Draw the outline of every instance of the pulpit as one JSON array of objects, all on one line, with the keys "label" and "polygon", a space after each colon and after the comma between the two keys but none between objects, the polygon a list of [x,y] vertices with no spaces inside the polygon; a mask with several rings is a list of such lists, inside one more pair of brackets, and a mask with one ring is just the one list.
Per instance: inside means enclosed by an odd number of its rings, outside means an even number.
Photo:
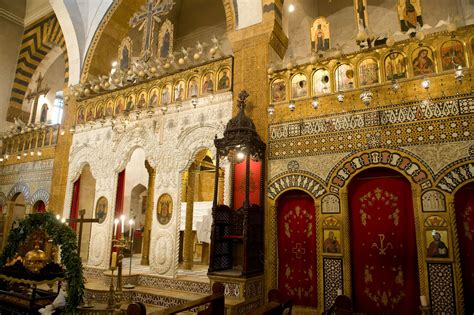
[{"label": "pulpit", "polygon": [[[239,95],[238,103],[239,113],[229,121],[224,132],[224,138],[214,140],[217,149],[213,207],[212,212],[213,222],[211,236],[210,261],[208,274],[238,277],[242,278],[251,277],[263,274],[264,254],[264,234],[263,230],[264,196],[263,191],[264,187],[265,153],[266,146],[257,133],[254,123],[245,113],[246,99],[249,93],[242,91]],[[232,175],[232,193],[230,205],[217,204],[219,172],[219,164],[221,159],[227,159],[231,165]]]}]

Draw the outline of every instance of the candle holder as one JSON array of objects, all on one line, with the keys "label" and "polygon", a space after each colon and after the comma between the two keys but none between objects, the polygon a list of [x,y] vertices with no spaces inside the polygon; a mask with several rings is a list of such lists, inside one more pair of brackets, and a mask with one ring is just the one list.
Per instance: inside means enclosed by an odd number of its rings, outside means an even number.
[{"label": "candle holder", "polygon": [[116,267],[110,267],[110,269],[112,273],[109,289],[108,297],[107,302],[107,308],[110,309],[115,309],[116,307],[116,301],[114,285],[114,272],[116,269]]},{"label": "candle holder", "polygon": [[131,283],[131,273],[133,254],[133,235],[131,232],[132,236],[128,242],[130,245],[130,255],[129,272],[128,283],[123,286],[126,289],[132,289],[136,287]]}]

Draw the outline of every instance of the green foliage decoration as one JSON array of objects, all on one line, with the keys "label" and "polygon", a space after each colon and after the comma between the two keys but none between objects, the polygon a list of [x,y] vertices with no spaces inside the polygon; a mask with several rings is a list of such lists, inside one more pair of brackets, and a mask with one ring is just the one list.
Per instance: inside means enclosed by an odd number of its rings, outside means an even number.
[{"label": "green foliage decoration", "polygon": [[0,257],[0,266],[4,266],[6,262],[13,258],[17,252],[18,248],[26,241],[28,236],[34,231],[40,229],[46,232],[48,236],[52,239],[54,245],[61,246],[61,262],[65,268],[65,279],[67,283],[66,313],[75,313],[75,309],[82,301],[84,289],[84,283],[82,263],[80,256],[78,255],[77,240],[75,232],[67,225],[62,223],[51,213],[32,213],[19,222],[18,226],[10,231],[6,245]]}]

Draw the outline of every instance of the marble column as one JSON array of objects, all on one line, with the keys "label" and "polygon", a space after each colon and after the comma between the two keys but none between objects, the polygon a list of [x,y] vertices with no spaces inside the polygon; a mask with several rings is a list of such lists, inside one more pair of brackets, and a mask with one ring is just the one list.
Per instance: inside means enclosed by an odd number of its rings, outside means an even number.
[{"label": "marble column", "polygon": [[145,221],[143,237],[143,243],[142,254],[141,265],[149,265],[150,238],[152,222],[153,221],[154,199],[155,184],[156,170],[145,160],[145,166],[148,172],[149,177],[148,180],[148,188]]},{"label": "marble column", "polygon": [[184,265],[184,269],[192,269],[193,263],[193,245],[194,241],[193,232],[193,216],[194,204],[195,182],[195,175],[196,167],[194,163],[192,163],[188,170],[187,194],[186,195],[186,216],[184,236],[184,251],[183,255]]}]

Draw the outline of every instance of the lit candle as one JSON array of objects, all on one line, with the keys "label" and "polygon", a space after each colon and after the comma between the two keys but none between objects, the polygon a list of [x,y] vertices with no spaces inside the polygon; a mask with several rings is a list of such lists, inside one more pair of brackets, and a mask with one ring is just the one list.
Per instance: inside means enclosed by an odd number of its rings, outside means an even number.
[{"label": "lit candle", "polygon": [[117,259],[117,252],[113,252],[112,255],[111,263],[111,267],[114,268],[116,267]]},{"label": "lit candle", "polygon": [[129,221],[129,238],[131,241],[133,233],[133,231],[132,233],[133,229],[134,221],[135,220],[131,219]]},{"label": "lit candle", "polygon": [[342,289],[338,289],[337,292],[337,296],[343,295],[342,294]]},{"label": "lit candle", "polygon": [[115,226],[114,229],[114,233],[112,237],[112,238],[116,238],[117,234],[117,230],[119,221],[120,220],[116,219],[114,221]]},{"label": "lit candle", "polygon": [[420,296],[420,300],[422,308],[423,307],[427,307],[428,305],[428,304],[426,296]]},{"label": "lit candle", "polygon": [[121,232],[123,236],[124,234],[124,228],[125,216],[123,214],[120,216],[121,224]]}]

